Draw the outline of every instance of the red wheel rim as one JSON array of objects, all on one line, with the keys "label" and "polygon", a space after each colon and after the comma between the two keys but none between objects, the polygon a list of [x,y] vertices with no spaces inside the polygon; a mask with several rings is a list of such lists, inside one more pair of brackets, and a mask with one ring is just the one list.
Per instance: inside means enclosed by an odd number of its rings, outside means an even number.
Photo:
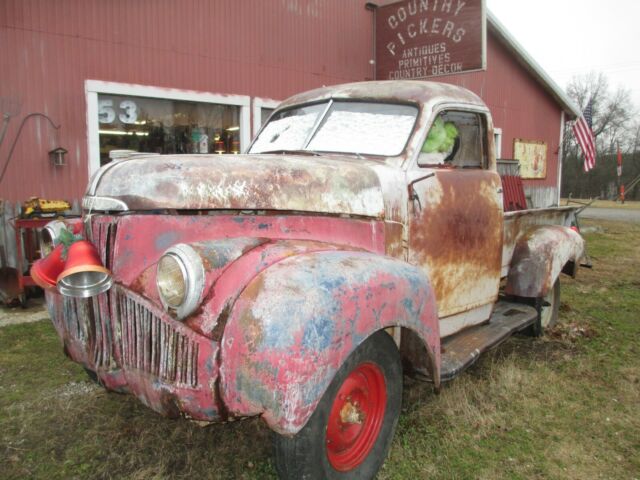
[{"label": "red wheel rim", "polygon": [[360,465],[369,454],[375,443],[383,423],[387,400],[385,378],[380,368],[372,363],[363,363],[353,370],[343,382],[334,399],[329,416],[326,434],[326,446],[328,459],[333,468],[339,471],[349,471]]}]

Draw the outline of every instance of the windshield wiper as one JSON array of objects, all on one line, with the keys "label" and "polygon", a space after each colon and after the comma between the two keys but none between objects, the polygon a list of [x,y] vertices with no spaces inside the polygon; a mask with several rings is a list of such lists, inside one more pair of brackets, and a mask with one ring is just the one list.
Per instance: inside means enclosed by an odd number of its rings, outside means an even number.
[{"label": "windshield wiper", "polygon": [[322,156],[319,152],[311,150],[293,149],[295,150],[287,149],[278,149],[276,150],[257,152],[257,154],[303,154],[315,156]]}]

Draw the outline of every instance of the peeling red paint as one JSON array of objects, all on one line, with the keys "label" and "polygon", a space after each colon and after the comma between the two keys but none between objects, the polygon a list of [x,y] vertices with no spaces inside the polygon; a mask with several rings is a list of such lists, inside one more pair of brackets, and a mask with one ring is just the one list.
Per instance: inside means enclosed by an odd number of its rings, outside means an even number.
[{"label": "peeling red paint", "polygon": [[303,254],[285,259],[266,270],[250,282],[237,301],[224,333],[221,355],[221,386],[224,401],[231,411],[246,416],[261,414],[273,430],[283,433],[295,433],[305,424],[340,365],[357,346],[372,333],[384,328],[401,325],[417,332],[433,356],[435,378],[439,378],[439,329],[433,293],[427,279],[421,271],[403,262],[363,252],[325,251]]}]

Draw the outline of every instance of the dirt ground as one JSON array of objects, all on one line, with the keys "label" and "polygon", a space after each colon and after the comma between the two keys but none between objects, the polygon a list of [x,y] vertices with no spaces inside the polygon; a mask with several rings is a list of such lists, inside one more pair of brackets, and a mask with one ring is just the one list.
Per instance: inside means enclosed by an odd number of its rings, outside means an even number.
[{"label": "dirt ground", "polygon": [[0,307],[0,328],[11,325],[34,322],[49,318],[43,298],[37,298],[35,299],[29,299],[27,303],[27,308],[18,307],[10,308],[4,306]]}]

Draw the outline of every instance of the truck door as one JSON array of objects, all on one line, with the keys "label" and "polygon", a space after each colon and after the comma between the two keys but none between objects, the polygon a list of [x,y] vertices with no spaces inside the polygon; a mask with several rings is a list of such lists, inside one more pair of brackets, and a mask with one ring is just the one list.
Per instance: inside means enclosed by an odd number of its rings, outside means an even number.
[{"label": "truck door", "polygon": [[409,179],[417,179],[410,188],[409,223],[409,263],[421,266],[427,273],[434,289],[440,318],[441,335],[446,336],[467,326],[487,320],[498,294],[500,276],[503,229],[502,191],[500,177],[495,171],[494,161],[489,154],[487,118],[483,113],[457,111],[443,111],[437,117],[431,128],[418,159],[418,169],[409,171]]}]

